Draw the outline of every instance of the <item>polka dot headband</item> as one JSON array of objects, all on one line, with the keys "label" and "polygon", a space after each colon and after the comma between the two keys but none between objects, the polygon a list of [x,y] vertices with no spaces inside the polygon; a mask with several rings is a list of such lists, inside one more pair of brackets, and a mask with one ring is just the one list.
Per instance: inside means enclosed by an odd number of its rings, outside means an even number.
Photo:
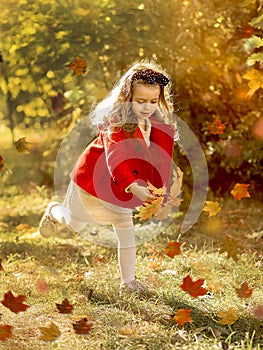
[{"label": "polka dot headband", "polygon": [[150,84],[158,83],[161,87],[162,87],[166,86],[169,82],[169,80],[166,76],[161,73],[155,71],[151,69],[140,69],[142,70],[138,70],[132,77],[131,82],[133,82],[139,80],[143,80]]}]

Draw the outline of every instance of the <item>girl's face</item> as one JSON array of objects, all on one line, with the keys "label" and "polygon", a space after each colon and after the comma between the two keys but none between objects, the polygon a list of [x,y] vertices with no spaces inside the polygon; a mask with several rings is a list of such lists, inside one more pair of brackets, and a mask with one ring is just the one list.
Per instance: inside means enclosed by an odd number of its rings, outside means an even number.
[{"label": "girl's face", "polygon": [[139,84],[132,87],[132,109],[134,113],[137,118],[138,122],[144,124],[145,120],[146,120],[154,113],[157,108],[159,100],[160,94],[160,86],[157,84],[150,85],[151,84]]}]

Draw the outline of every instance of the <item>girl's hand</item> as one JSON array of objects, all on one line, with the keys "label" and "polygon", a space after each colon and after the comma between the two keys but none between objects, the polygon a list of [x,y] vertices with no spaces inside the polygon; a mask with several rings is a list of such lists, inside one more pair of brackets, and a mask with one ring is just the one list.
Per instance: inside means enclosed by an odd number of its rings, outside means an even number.
[{"label": "girl's hand", "polygon": [[129,188],[132,193],[142,201],[145,202],[147,202],[152,200],[156,197],[150,193],[147,187],[138,185],[137,183],[134,183],[130,185],[130,188]]}]

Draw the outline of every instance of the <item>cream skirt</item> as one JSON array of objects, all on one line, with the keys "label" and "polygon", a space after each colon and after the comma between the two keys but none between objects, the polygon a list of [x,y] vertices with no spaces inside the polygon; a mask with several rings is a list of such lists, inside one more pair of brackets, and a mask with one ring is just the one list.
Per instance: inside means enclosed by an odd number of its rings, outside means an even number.
[{"label": "cream skirt", "polygon": [[93,224],[112,225],[121,223],[129,221],[132,216],[132,209],[119,207],[101,200],[96,197],[89,194],[77,185],[71,180],[69,184],[63,205],[68,209],[73,220],[81,222],[88,224]]}]

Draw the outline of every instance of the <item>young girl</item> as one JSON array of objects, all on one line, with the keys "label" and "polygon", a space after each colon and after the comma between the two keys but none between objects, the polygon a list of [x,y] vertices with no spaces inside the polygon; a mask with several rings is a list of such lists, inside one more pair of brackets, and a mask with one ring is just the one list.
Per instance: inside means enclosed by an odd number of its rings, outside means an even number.
[{"label": "young girl", "polygon": [[57,202],[50,202],[40,222],[40,232],[43,237],[50,237],[57,229],[59,223],[77,232],[81,231],[88,223],[97,223],[105,225],[112,225],[118,241],[118,261],[121,275],[120,294],[126,291],[147,294],[147,287],[135,278],[136,248],[132,210],[136,207],[154,198],[147,188],[147,181],[159,188],[163,186],[169,187],[170,174],[174,144],[175,123],[173,119],[173,107],[171,93],[171,84],[167,73],[153,61],[142,61],[133,65],[122,77],[108,96],[95,109],[91,116],[92,123],[98,127],[98,135],[86,148],[80,156],[71,174],[71,178],[63,205]]}]

